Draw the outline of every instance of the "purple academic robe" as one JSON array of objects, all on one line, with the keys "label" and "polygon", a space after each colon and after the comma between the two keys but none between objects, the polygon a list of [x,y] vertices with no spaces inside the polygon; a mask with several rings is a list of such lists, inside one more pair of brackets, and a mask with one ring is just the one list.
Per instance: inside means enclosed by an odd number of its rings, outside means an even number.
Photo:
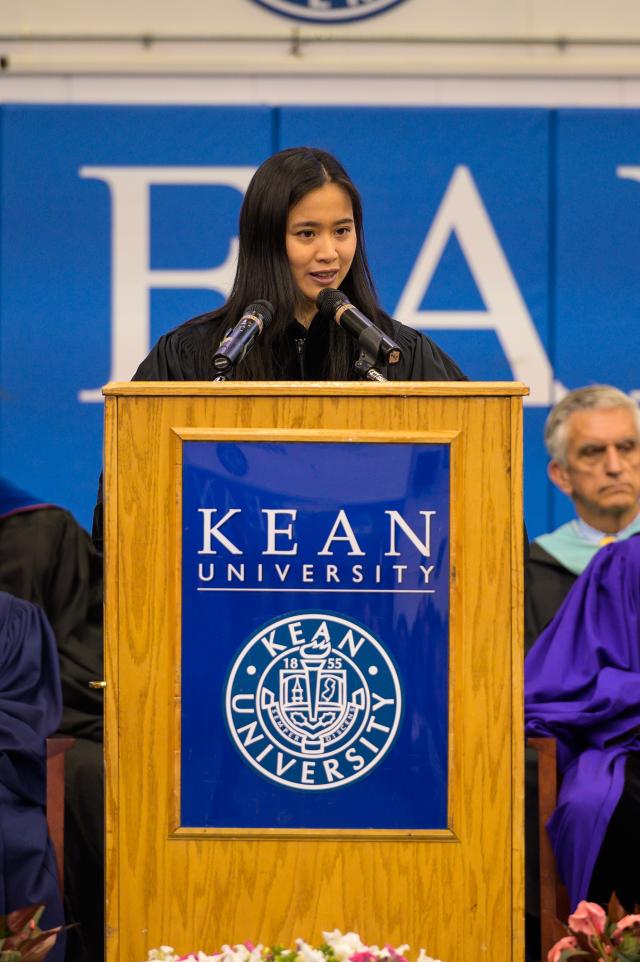
[{"label": "purple academic robe", "polygon": [[525,661],[525,715],[527,736],[554,736],[558,741],[558,760],[563,779],[556,808],[547,826],[561,876],[568,888],[572,907],[585,898],[607,826],[623,791],[627,753],[640,750],[640,535],[601,549],[576,582],[559,611],[531,649]]},{"label": "purple academic robe", "polygon": [[[48,928],[63,923],[63,913],[52,847],[48,837],[45,809],[45,739],[57,729],[61,715],[62,703],[56,642],[48,623],[39,607],[0,591],[0,867],[0,914],[29,905],[44,904],[47,908],[40,922],[41,927]],[[64,937],[59,937],[56,945],[47,958],[47,962],[57,962],[64,957]]]}]

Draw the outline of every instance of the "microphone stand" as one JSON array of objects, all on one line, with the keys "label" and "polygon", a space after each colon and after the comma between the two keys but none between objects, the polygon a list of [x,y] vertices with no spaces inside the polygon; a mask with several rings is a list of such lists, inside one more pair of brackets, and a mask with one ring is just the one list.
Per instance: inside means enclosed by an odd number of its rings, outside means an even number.
[{"label": "microphone stand", "polygon": [[[384,376],[372,366],[371,366],[363,376],[363,379],[366,380],[380,382],[386,382],[389,380]],[[362,354],[356,363],[356,369],[358,369],[358,366],[362,359]]]},{"label": "microphone stand", "polygon": [[386,335],[373,325],[363,329],[357,339],[361,352],[354,365],[356,372],[365,380],[380,382],[385,382],[388,380],[373,366],[381,360],[381,348]]}]

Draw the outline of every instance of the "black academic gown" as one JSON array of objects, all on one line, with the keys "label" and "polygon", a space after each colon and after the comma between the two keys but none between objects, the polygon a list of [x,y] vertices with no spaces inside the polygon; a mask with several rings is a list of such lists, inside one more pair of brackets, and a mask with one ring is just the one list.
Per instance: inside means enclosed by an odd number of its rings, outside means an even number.
[{"label": "black academic gown", "polygon": [[[203,315],[161,337],[146,359],[140,365],[133,379],[154,381],[161,380],[213,380],[218,374],[212,363],[214,348],[219,340],[219,321],[208,321],[208,315]],[[325,363],[329,353],[330,338],[329,321],[317,314],[307,329],[294,320],[273,344],[274,362],[278,380],[327,380]],[[391,335],[401,348],[402,358],[398,364],[384,367],[381,371],[388,380],[424,381],[468,380],[454,361],[427,336],[387,316]]]},{"label": "black academic gown", "polygon": [[103,625],[102,604],[102,560],[88,536],[69,512],[51,505],[28,506],[0,517],[0,590],[39,605],[46,614],[55,635],[62,687],[63,709],[58,731],[76,737],[76,742],[65,758],[65,892],[67,921],[80,924],[68,933],[67,962],[100,962],[103,955],[103,932],[104,820],[103,815],[102,692],[90,689],[89,681],[102,678]]},{"label": "black academic gown", "polygon": [[[210,319],[210,315],[202,315],[162,336],[138,368],[132,380],[145,381],[213,381],[218,374],[212,362],[214,350],[220,339],[220,321]],[[283,334],[273,343],[273,356],[278,380],[328,380],[326,364],[330,348],[330,323],[317,313],[308,329],[293,320]],[[402,356],[398,364],[379,368],[386,379],[393,381],[464,381],[468,380],[456,363],[427,336],[385,315],[390,335],[401,348]],[[93,541],[100,552],[103,548],[103,512],[101,479],[93,523]]]},{"label": "black academic gown", "polygon": [[69,512],[54,506],[44,506],[13,513],[0,519],[0,590],[38,604],[46,614],[57,640],[64,705],[60,732],[102,742],[102,693],[89,688],[88,682],[102,677],[103,618],[102,562],[89,537]]},{"label": "black academic gown", "polygon": [[560,562],[534,541],[530,546],[528,559],[525,569],[525,651],[529,650],[543,630],[550,622],[561,606],[578,576],[563,566]]}]

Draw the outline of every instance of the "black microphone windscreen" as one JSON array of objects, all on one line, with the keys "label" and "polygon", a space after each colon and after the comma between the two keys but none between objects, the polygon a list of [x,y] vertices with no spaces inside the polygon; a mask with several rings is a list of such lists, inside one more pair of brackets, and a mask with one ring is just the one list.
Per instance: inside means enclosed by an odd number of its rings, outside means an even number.
[{"label": "black microphone windscreen", "polygon": [[258,300],[252,303],[244,310],[244,315],[257,314],[261,319],[263,324],[263,328],[266,329],[272,321],[275,310],[271,302],[264,300]]},{"label": "black microphone windscreen", "polygon": [[349,304],[349,299],[342,291],[332,288],[323,288],[316,297],[316,305],[321,313],[333,317],[337,309],[344,304]]}]

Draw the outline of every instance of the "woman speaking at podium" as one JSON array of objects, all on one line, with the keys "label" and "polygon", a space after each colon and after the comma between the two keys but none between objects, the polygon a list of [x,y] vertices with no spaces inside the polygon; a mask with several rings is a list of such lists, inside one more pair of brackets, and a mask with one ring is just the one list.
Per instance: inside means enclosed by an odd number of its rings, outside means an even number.
[{"label": "woman speaking at podium", "polygon": [[268,302],[269,322],[234,368],[233,377],[242,380],[351,380],[359,376],[354,366],[360,352],[359,343],[330,317],[318,312],[316,301],[322,290],[338,288],[360,316],[377,327],[401,349],[398,363],[382,365],[384,380],[467,380],[455,363],[430,338],[390,318],[379,306],[365,253],[361,197],[345,170],[331,154],[315,148],[296,147],[274,154],[259,167],[250,182],[240,211],[238,265],[230,297],[220,309],[195,317],[162,337],[135,373],[134,380],[213,380],[221,370],[213,361],[219,343],[258,300]]},{"label": "woman speaking at podium", "polygon": [[[363,376],[356,367],[363,345],[332,317],[330,311],[319,311],[316,302],[329,288],[361,321],[396,348],[393,364],[377,364],[382,380],[447,381],[468,380],[452,359],[425,335],[389,317],[379,305],[365,253],[361,196],[341,164],[330,153],[310,147],[294,147],[274,154],[259,167],[249,185],[240,211],[238,264],[231,294],[223,307],[194,318],[162,336],[135,373],[134,381],[208,381],[230,377],[240,380],[353,380]],[[242,327],[240,361],[220,372],[220,344],[234,335],[234,325]],[[93,536],[97,549],[102,550],[103,525],[102,482],[93,520]],[[367,367],[376,375],[372,360]],[[244,336],[250,327],[253,337]]]}]

